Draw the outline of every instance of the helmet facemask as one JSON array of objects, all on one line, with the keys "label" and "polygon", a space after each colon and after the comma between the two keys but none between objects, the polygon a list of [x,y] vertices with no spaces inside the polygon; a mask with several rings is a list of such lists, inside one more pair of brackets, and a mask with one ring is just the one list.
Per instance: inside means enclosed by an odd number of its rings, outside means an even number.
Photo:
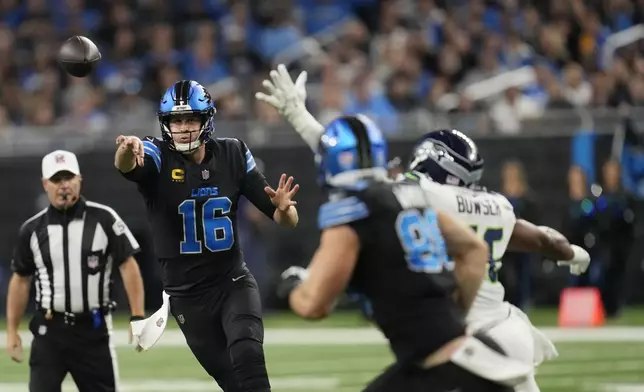
[{"label": "helmet facemask", "polygon": [[171,149],[186,154],[196,151],[200,146],[209,141],[214,129],[213,119],[215,111],[213,107],[203,111],[187,111],[164,113],[159,115],[159,118],[163,139]]}]

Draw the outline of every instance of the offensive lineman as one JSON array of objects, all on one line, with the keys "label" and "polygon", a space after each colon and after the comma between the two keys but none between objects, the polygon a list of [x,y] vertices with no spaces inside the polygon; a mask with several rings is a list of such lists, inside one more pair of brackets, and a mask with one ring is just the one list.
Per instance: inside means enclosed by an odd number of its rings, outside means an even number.
[{"label": "offensive lineman", "polygon": [[[466,188],[477,183],[482,174],[483,162],[473,141],[459,132],[440,131],[428,134],[440,140],[428,141],[426,136],[416,148],[409,169],[414,170],[401,177],[418,181],[432,199],[434,207],[462,220],[471,226],[480,238],[489,243],[490,251],[489,280],[485,281],[474,304],[467,317],[468,328],[474,330],[486,330],[510,356],[531,364],[537,365],[545,359],[553,359],[558,355],[554,346],[542,333],[532,326],[525,314],[504,301],[504,289],[496,278],[501,258],[507,249],[526,252],[538,252],[562,265],[569,265],[572,274],[581,274],[587,269],[590,259],[586,251],[575,245],[570,246],[563,236],[549,228],[539,228],[524,220],[516,220],[511,204],[502,195]],[[293,126],[314,151],[318,143],[316,139],[324,129],[305,108],[306,91],[304,85],[306,81],[306,72],[302,72],[294,84],[284,66],[280,65],[277,70],[270,73],[272,82],[265,80],[263,84],[270,94],[256,93],[257,98],[274,106]],[[516,391],[535,392],[539,390],[533,377],[517,387]],[[458,152],[450,151],[449,147],[456,148]],[[427,173],[430,178],[418,171]]]},{"label": "offensive lineman", "polygon": [[386,159],[387,149],[385,140],[376,125],[365,117],[360,115],[341,117],[331,122],[322,134],[315,160],[320,172],[320,181],[329,194],[329,201],[320,207],[318,223],[322,231],[319,246],[307,270],[300,267],[291,267],[282,274],[283,281],[279,285],[279,296],[288,298],[291,308],[302,317],[310,319],[324,318],[331,312],[336,299],[350,283],[353,289],[364,294],[373,304],[374,320],[389,342],[397,361],[366,388],[366,392],[444,392],[457,390],[463,392],[512,391],[509,386],[531,375],[532,367],[499,354],[497,345],[483,334],[466,337],[463,311],[467,311],[475,297],[486,270],[488,247],[466,226],[431,208],[432,201],[418,184],[393,183],[387,179]]},{"label": "offensive lineman", "polygon": [[128,179],[136,183],[146,202],[154,238],[155,252],[162,266],[164,291],[170,296],[170,308],[182,331],[191,350],[202,366],[217,382],[225,392],[270,391],[263,350],[263,328],[260,298],[256,281],[245,265],[237,240],[236,213],[239,197],[243,195],[268,217],[285,226],[294,227],[299,221],[293,198],[298,189],[298,184],[291,189],[293,178],[282,175],[277,190],[272,189],[257,168],[252,153],[240,139],[213,139],[215,108],[209,93],[195,81],[181,80],[167,90],[161,100],[158,115],[163,139],[148,137],[143,141],[134,136],[118,136],[115,166]]}]

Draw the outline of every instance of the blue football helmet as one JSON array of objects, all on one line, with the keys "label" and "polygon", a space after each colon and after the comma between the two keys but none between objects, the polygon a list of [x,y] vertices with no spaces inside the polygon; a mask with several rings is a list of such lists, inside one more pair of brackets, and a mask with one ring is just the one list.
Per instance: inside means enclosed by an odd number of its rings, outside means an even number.
[{"label": "blue football helmet", "polygon": [[[206,143],[211,139],[214,132],[214,117],[216,110],[211,95],[202,85],[195,81],[189,80],[176,81],[174,85],[167,89],[161,100],[158,115],[163,140],[168,145],[170,149],[185,153],[189,153],[198,149],[201,145]],[[192,142],[184,143],[179,143],[175,142],[170,131],[170,122],[174,116],[194,116],[198,116],[201,125],[199,129],[189,130]],[[197,139],[193,138],[193,133],[198,133]]]},{"label": "blue football helmet", "polygon": [[482,177],[484,162],[474,141],[464,134],[456,130],[437,130],[429,133],[422,137],[413,150],[407,169],[428,175],[433,181],[444,184],[467,187],[477,184]]},{"label": "blue football helmet", "polygon": [[320,181],[323,186],[337,186],[352,185],[366,177],[381,176],[386,177],[387,169],[387,143],[380,130],[375,123],[363,115],[339,117],[327,125],[321,137],[315,159],[320,173]]}]

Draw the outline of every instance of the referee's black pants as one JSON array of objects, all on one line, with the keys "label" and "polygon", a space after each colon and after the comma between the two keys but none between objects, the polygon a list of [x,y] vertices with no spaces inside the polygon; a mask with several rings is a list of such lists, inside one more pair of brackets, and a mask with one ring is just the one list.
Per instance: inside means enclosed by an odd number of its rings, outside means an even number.
[{"label": "referee's black pants", "polygon": [[34,336],[29,362],[30,370],[29,392],[60,392],[62,382],[69,372],[72,376],[80,392],[114,392],[118,390],[117,385],[118,370],[115,350],[110,341],[111,328],[111,318],[100,316],[100,325],[96,328],[92,315],[68,317],[61,313],[54,313],[52,320],[47,320],[44,314],[37,312],[31,321],[29,327]]},{"label": "referee's black pants", "polygon": [[241,273],[237,269],[215,288],[199,296],[185,297],[170,297],[170,310],[177,321],[193,354],[205,370],[213,377],[224,392],[270,392],[270,385],[266,369],[263,348],[264,330],[263,326],[261,301],[257,282],[245,267]]}]

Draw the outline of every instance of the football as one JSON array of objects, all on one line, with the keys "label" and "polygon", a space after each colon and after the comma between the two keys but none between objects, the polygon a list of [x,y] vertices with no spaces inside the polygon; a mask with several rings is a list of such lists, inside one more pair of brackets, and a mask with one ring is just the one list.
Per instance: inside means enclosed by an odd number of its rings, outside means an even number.
[{"label": "football", "polygon": [[101,54],[97,46],[89,39],[83,36],[73,36],[66,41],[60,48],[58,55],[58,61],[62,68],[70,75],[77,77],[85,77],[95,70],[101,58]]}]

